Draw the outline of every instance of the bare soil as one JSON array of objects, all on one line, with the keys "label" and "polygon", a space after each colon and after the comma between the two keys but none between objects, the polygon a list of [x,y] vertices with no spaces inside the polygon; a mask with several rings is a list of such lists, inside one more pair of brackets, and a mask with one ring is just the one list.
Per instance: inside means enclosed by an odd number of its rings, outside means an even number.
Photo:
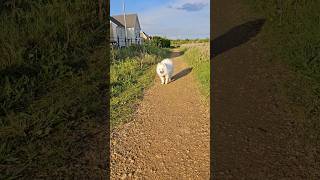
[{"label": "bare soil", "polygon": [[151,88],[146,91],[143,99],[138,108],[137,112],[134,116],[133,120],[115,129],[111,134],[111,179],[209,179],[210,173],[210,161],[209,112],[209,107],[203,102],[201,102],[201,95],[192,73],[192,70],[183,60],[180,52],[174,51],[172,55],[174,66],[174,81],[166,85],[161,85],[159,77],[156,77],[154,84]]}]

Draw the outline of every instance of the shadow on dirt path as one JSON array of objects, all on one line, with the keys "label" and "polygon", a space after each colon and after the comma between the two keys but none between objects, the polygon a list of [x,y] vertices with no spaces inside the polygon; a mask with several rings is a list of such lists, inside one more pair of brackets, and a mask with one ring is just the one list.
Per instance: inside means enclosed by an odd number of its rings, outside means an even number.
[{"label": "shadow on dirt path", "polygon": [[173,49],[171,53],[171,58],[175,58],[183,55],[185,53],[182,51],[177,51]]},{"label": "shadow on dirt path", "polygon": [[252,20],[237,26],[231,29],[224,34],[212,40],[212,46],[211,57],[213,57],[225,52],[231,49],[247,42],[252,38],[256,36],[260,31],[265,22],[265,19],[258,19],[256,20]]},{"label": "shadow on dirt path", "polygon": [[192,70],[194,68],[191,67],[187,67],[189,68],[186,68],[182,70],[173,76],[172,79],[174,81],[178,80],[178,79],[183,77],[184,76],[188,75]]}]

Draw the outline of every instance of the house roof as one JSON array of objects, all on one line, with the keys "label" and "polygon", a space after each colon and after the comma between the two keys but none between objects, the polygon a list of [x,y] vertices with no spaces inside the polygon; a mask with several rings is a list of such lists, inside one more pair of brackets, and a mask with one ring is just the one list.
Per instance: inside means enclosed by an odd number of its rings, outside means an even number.
[{"label": "house roof", "polygon": [[111,21],[117,25],[123,27],[125,26],[121,24],[123,23],[121,23],[117,20],[114,18],[110,16],[110,21]]},{"label": "house roof", "polygon": [[144,36],[146,38],[150,38],[149,34],[148,36],[144,31],[142,31],[140,32],[141,36]]},{"label": "house roof", "polygon": [[[138,15],[136,14],[126,14],[126,24],[127,28],[131,28],[135,27],[135,24],[138,23],[140,27],[139,19],[138,21]],[[122,15],[117,15],[115,16],[111,16],[115,19],[120,22],[123,26],[125,25],[124,20],[124,16]]]},{"label": "house roof", "polygon": [[143,35],[148,36],[144,31],[141,31],[141,34],[145,34]]}]

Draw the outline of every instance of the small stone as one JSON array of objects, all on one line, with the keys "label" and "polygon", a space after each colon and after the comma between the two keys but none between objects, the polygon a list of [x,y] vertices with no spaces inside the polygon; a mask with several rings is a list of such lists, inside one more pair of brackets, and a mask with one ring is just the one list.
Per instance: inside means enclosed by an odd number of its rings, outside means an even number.
[{"label": "small stone", "polygon": [[112,142],[112,145],[116,145],[116,141],[114,139]]},{"label": "small stone", "polygon": [[129,157],[129,162],[132,163],[134,163],[134,159],[130,158]]},{"label": "small stone", "polygon": [[123,180],[128,176],[125,174],[123,174],[120,179]]}]

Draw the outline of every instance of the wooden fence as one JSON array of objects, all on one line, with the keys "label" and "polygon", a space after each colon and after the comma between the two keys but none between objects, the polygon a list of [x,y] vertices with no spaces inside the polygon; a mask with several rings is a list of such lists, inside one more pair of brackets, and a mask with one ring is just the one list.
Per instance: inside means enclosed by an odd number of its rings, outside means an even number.
[{"label": "wooden fence", "polygon": [[111,38],[111,41],[110,42],[112,46],[119,48],[123,47],[127,47],[134,44],[138,44],[138,45],[142,44],[142,39],[140,38],[122,38],[116,37],[118,38]]}]

